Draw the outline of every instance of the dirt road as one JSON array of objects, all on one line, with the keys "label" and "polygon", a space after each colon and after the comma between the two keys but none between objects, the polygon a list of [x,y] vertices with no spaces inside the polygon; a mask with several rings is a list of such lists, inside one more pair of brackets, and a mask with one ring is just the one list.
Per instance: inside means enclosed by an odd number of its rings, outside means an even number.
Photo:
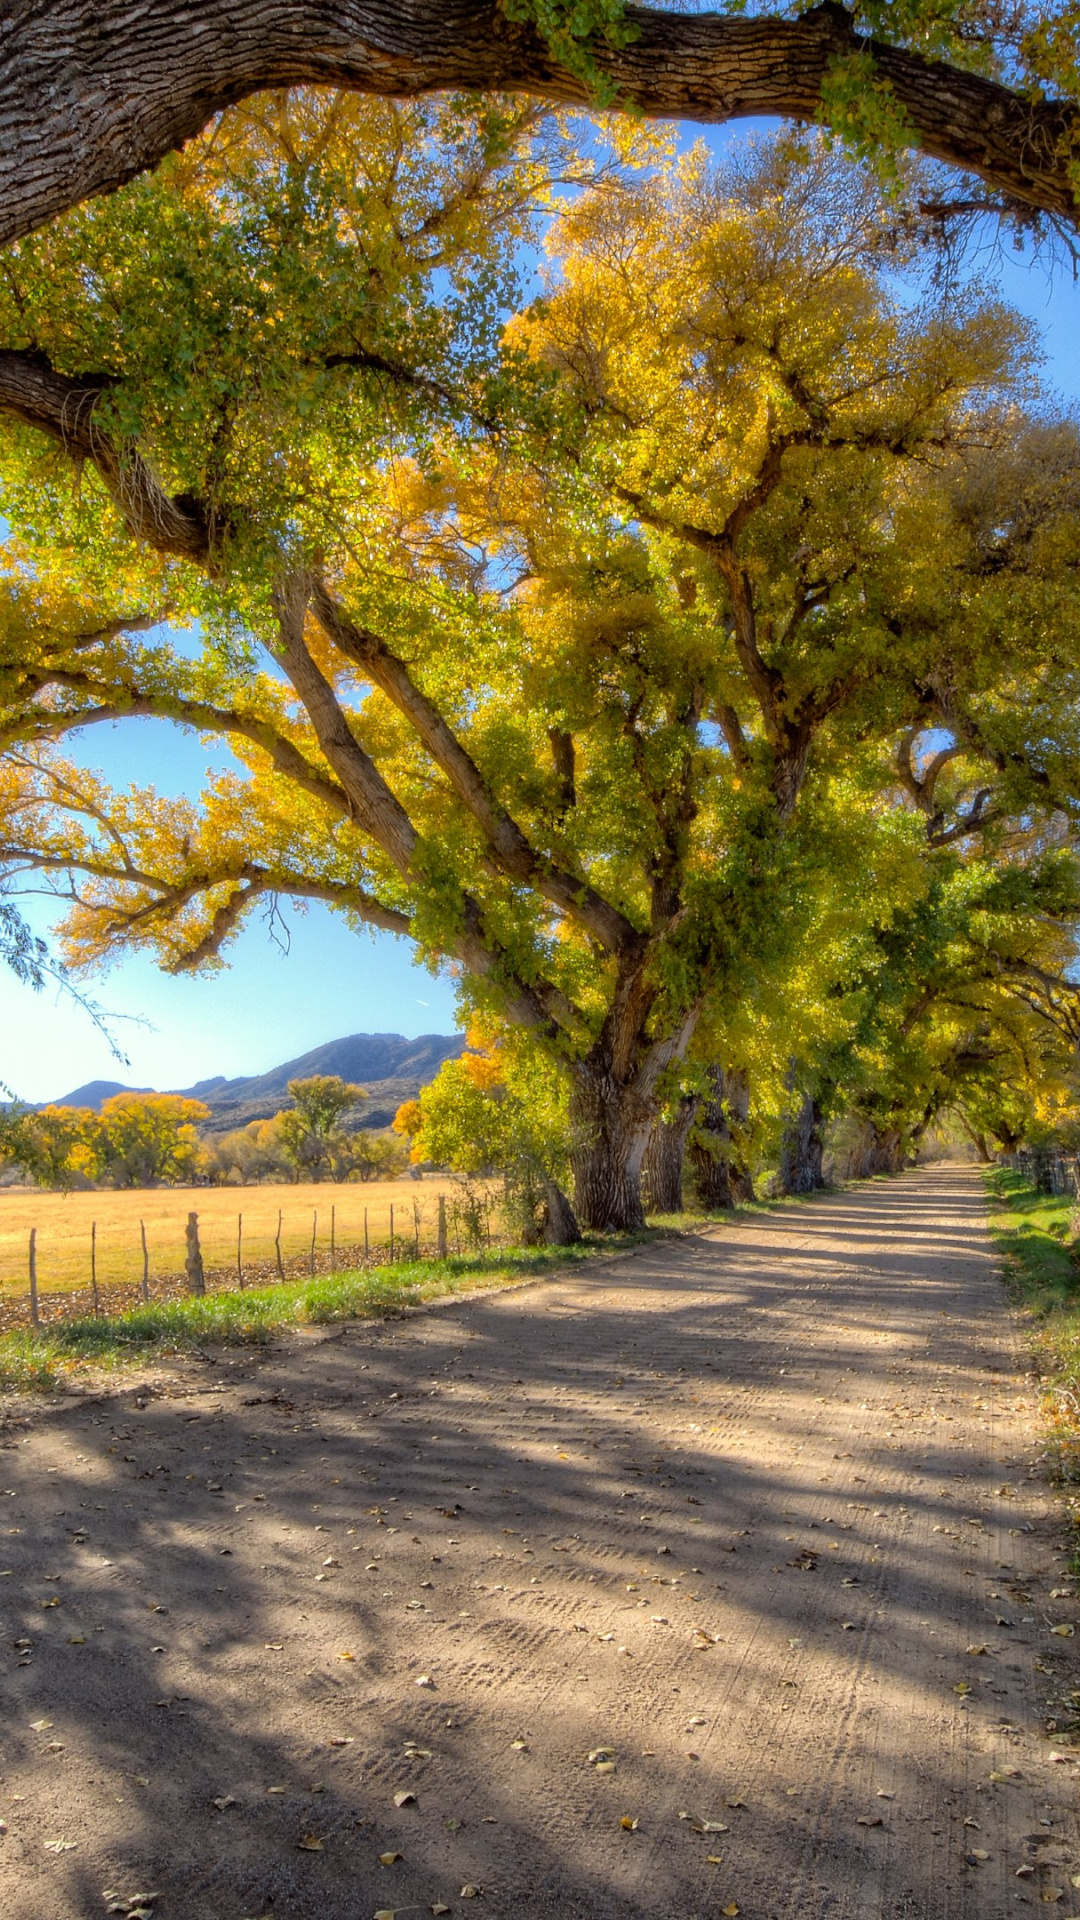
[{"label": "dirt road", "polygon": [[1071,1719],[1076,1617],[1052,1498],[1038,1474],[1035,1400],[993,1264],[976,1176],[937,1168],[761,1217],[548,1283],[366,1328],[301,1337],[268,1355],[178,1366],[141,1391],[68,1401],[5,1429],[0,1457],[0,1816],[0,1911],[6,1920],[61,1920],[150,1910],[162,1920],[368,1920],[378,1910],[593,1920],[852,1920],[1004,1920],[1025,1911],[1080,1915],[1076,1766],[1045,1738],[1046,1719]]}]

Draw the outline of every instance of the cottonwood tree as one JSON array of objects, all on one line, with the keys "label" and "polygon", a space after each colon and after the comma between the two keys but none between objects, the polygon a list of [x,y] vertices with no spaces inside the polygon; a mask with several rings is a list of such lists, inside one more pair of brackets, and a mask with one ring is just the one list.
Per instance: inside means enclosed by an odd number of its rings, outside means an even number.
[{"label": "cottonwood tree", "polygon": [[[632,179],[590,192],[557,224],[560,283],[502,339],[516,248],[538,199],[577,164],[560,136],[526,113],[304,101],[251,113],[246,125],[20,248],[0,300],[8,373],[5,507],[17,531],[5,617],[5,866],[68,886],[70,952],[87,963],[142,945],[175,969],[213,964],[251,909],[282,896],[320,899],[458,969],[476,1006],[531,1034],[570,1078],[576,1202],[590,1227],[639,1224],[641,1158],[666,1085],[713,1000],[746,996],[765,957],[798,939],[818,847],[847,817],[873,841],[882,770],[866,745],[921,717],[934,636],[907,607],[941,606],[950,577],[923,498],[937,458],[1016,434],[1012,414],[986,411],[1024,347],[1022,328],[993,304],[911,312],[889,290],[898,252],[889,212],[836,161],[769,154],[720,178],[694,160],[667,186]],[[119,793],[54,756],[63,734],[123,716],[152,715],[228,740],[245,771],[216,776],[199,803]],[[152,633],[155,615],[201,612],[206,643],[197,657]],[[968,715],[964,676],[949,696]]]},{"label": "cottonwood tree", "polygon": [[551,102],[602,103],[647,114],[721,122],[748,115],[823,121],[864,151],[891,153],[910,145],[976,178],[974,193],[962,182],[952,204],[1006,206],[1074,222],[1077,203],[1078,76],[1074,10],[1062,0],[1047,0],[1020,13],[976,0],[868,0],[849,11],[835,3],[745,14],[739,5],[702,14],[688,6],[659,11],[610,0],[230,0],[205,4],[160,0],[150,9],[125,0],[12,0],[3,22],[0,113],[6,136],[0,156],[0,240],[16,239],[88,196],[116,188],[201,131],[212,117],[261,91],[313,84],[400,97],[450,89],[521,90]]},{"label": "cottonwood tree", "polygon": [[315,1075],[289,1081],[288,1089],[293,1105],[277,1116],[277,1135],[299,1178],[306,1177],[316,1182],[335,1172],[337,1164],[347,1152],[347,1142],[343,1129],[344,1118],[367,1100],[366,1090],[335,1075]]}]

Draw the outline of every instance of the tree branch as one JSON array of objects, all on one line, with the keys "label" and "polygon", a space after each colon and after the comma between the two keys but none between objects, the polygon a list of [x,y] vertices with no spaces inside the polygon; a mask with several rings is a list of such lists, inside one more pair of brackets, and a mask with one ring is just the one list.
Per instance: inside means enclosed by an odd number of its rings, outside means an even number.
[{"label": "tree branch", "polygon": [[[221,0],[194,6],[187,0],[50,0],[10,0],[0,27],[0,243],[16,238],[92,194],[113,190],[195,135],[214,114],[255,92],[304,84],[326,85],[397,97],[443,90],[525,91],[553,101],[588,105],[587,85],[563,69],[534,30],[510,23],[494,0]],[[766,114],[811,121],[820,108],[822,82],[835,58],[870,50],[924,154],[968,171],[1020,203],[1076,220],[1067,159],[1079,116],[1071,103],[1035,100],[976,74],[862,37],[843,7],[827,3],[795,19],[681,14],[630,6],[626,13],[638,36],[617,50],[598,40],[594,62],[624,103],[649,115],[718,122]]]}]

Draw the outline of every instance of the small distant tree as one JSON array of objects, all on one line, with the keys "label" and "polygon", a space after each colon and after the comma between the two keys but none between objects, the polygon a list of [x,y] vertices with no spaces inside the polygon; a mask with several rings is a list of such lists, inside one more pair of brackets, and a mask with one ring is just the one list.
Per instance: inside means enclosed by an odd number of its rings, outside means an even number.
[{"label": "small distant tree", "polygon": [[89,1144],[89,1160],[98,1177],[117,1187],[132,1188],[181,1183],[194,1179],[198,1169],[201,1148],[196,1126],[209,1117],[209,1109],[201,1102],[175,1094],[118,1094],[104,1102]]},{"label": "small distant tree", "polygon": [[290,1081],[287,1088],[295,1105],[278,1116],[276,1122],[282,1147],[294,1168],[297,1179],[305,1177],[318,1182],[335,1171],[335,1159],[339,1159],[352,1147],[342,1125],[345,1115],[367,1099],[366,1090],[335,1075],[316,1075]]},{"label": "small distant tree", "polygon": [[91,1170],[97,1117],[91,1110],[53,1105],[35,1111],[16,1103],[0,1114],[0,1163],[17,1166],[39,1185],[46,1188],[68,1190]]},{"label": "small distant tree", "polygon": [[270,1119],[249,1122],[246,1126],[203,1141],[200,1170],[212,1184],[258,1184],[263,1182],[288,1180],[295,1177],[295,1169],[281,1137],[280,1115]]},{"label": "small distant tree", "polygon": [[395,1178],[406,1169],[409,1157],[403,1145],[382,1133],[360,1130],[346,1138],[343,1151],[334,1157],[335,1176],[347,1179],[355,1178],[364,1183]]}]

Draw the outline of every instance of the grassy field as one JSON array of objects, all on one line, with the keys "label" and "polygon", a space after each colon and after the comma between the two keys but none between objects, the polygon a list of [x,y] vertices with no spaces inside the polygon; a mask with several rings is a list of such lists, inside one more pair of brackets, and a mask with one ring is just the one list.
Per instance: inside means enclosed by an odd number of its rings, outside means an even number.
[{"label": "grassy field", "polygon": [[1069,1221],[1078,1204],[1071,1197],[1042,1195],[1018,1174],[997,1168],[986,1177],[991,1203],[990,1227],[1005,1263],[1006,1275],[1014,1301],[1031,1313],[1030,1334],[1043,1381],[1050,1432],[1051,1461],[1061,1479],[1080,1482],[1080,1265],[1069,1250]]},{"label": "grassy field", "polygon": [[454,1195],[451,1181],[431,1177],[418,1182],[407,1179],[371,1184],[272,1185],[244,1188],[166,1188],[136,1191],[56,1193],[18,1188],[0,1189],[0,1295],[25,1292],[28,1282],[29,1230],[36,1226],[38,1283],[42,1292],[89,1286],[92,1226],[95,1221],[98,1285],[135,1284],[142,1275],[140,1221],[145,1224],[152,1276],[175,1273],[183,1269],[185,1224],[189,1211],[196,1210],[206,1269],[236,1268],[238,1216],[243,1215],[242,1243],[244,1266],[254,1271],[272,1264],[279,1209],[282,1217],[282,1254],[286,1261],[308,1255],[314,1228],[318,1252],[329,1252],[332,1208],[338,1249],[363,1248],[365,1212],[371,1247],[386,1246],[390,1236],[390,1209],[393,1205],[396,1244],[402,1253],[413,1248],[418,1209],[420,1247],[434,1240],[438,1194]]},{"label": "grassy field", "polygon": [[483,1287],[501,1287],[591,1258],[608,1243],[590,1242],[573,1247],[499,1250],[387,1265],[368,1272],[346,1272],[232,1292],[225,1291],[136,1307],[124,1314],[66,1320],[38,1333],[24,1330],[0,1334],[0,1393],[46,1390],[87,1369],[109,1369],[215,1345],[261,1345],[289,1327],[385,1316],[431,1299]]}]

